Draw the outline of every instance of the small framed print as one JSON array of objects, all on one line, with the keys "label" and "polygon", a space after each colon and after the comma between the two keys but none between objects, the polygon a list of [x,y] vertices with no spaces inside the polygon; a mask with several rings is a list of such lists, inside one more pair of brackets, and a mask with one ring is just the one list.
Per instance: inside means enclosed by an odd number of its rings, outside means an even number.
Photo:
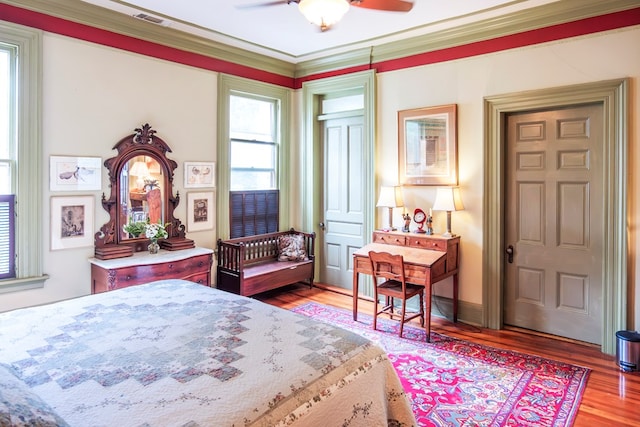
[{"label": "small framed print", "polygon": [[187,194],[187,231],[189,232],[213,229],[214,218],[213,217],[215,209],[213,203],[214,192],[191,192]]},{"label": "small framed print", "polygon": [[398,116],[399,144],[399,177],[401,185],[457,185],[458,181],[457,166],[456,104],[399,111]]},{"label": "small framed print", "polygon": [[184,162],[184,171],[185,175],[184,180],[184,188],[215,187],[215,162]]},{"label": "small framed print", "polygon": [[94,245],[94,196],[79,196],[75,197],[51,197],[51,250],[56,250],[76,248]]},{"label": "small framed print", "polygon": [[101,166],[102,159],[99,157],[74,157],[50,156],[50,191],[88,191],[101,189]]}]

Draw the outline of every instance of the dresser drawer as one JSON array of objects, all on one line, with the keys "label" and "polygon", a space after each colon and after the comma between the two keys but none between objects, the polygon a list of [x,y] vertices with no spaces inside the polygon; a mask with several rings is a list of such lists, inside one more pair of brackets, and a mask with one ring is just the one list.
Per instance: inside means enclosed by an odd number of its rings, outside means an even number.
[{"label": "dresser drawer", "polygon": [[382,232],[373,232],[373,243],[379,243],[395,245],[402,246],[406,245],[405,236],[395,234],[391,234]]},{"label": "dresser drawer", "polygon": [[411,236],[407,238],[408,241],[407,246],[418,248],[447,252],[447,240],[441,239],[435,239],[426,237],[418,236]]},{"label": "dresser drawer", "polygon": [[[92,264],[92,292],[96,293],[138,285],[158,280],[173,279],[182,279],[210,286],[211,276],[212,254],[208,253],[195,255],[180,259],[175,257],[176,253],[166,253],[167,261],[149,263],[139,255],[140,265],[133,262],[130,266],[115,265],[111,267]],[[99,261],[103,263],[119,263],[118,259],[109,261]],[[155,258],[155,262],[163,258]]]}]

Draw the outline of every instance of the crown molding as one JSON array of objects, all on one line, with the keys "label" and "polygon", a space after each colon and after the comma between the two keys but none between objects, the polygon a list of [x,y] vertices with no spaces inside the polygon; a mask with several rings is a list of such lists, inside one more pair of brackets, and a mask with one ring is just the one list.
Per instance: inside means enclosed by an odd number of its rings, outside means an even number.
[{"label": "crown molding", "polygon": [[[556,2],[515,12],[501,16],[433,32],[399,41],[373,46],[369,49],[363,49],[339,55],[333,55],[298,63],[296,69],[296,78],[364,64],[372,64],[478,42],[538,29],[636,8],[640,7],[640,0],[562,0]],[[363,59],[363,51],[367,51],[367,58]],[[429,26],[439,25],[443,22],[436,22]]]},{"label": "crown molding", "polygon": [[[101,7],[77,0],[2,0],[6,4],[153,43],[290,78],[300,79],[340,70],[375,68],[375,64],[454,47],[466,45],[553,26],[640,7],[640,0],[563,0],[493,18],[440,30],[394,42],[376,45],[374,39],[370,47],[359,47],[340,53],[332,53],[329,49],[324,56],[296,63],[290,62],[215,41],[172,28],[150,23]],[[455,20],[446,20],[423,27],[425,31]]]},{"label": "crown molding", "polygon": [[3,3],[24,9],[123,35],[181,50],[253,68],[288,77],[294,77],[295,67],[293,63],[218,42],[169,27],[153,24],[130,16],[81,1],[73,0],[3,0]]}]

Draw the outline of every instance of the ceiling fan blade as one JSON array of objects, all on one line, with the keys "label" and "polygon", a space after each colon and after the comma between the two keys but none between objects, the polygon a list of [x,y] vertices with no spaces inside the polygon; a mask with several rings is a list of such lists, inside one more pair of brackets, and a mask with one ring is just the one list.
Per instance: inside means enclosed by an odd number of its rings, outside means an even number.
[{"label": "ceiling fan blade", "polygon": [[267,7],[273,6],[284,5],[292,3],[298,3],[300,0],[275,0],[273,1],[268,1],[256,3],[238,5],[234,6],[238,9],[249,9]]},{"label": "ceiling fan blade", "polygon": [[407,12],[411,10],[413,6],[413,2],[402,0],[350,0],[350,4],[353,6],[362,8],[379,10],[386,11],[403,12]]}]

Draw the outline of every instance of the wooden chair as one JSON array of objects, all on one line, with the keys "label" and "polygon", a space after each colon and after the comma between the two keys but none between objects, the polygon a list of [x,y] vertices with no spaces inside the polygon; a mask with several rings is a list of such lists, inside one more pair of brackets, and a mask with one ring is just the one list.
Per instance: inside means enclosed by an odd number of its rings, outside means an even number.
[{"label": "wooden chair", "polygon": [[[400,329],[399,334],[402,338],[404,323],[417,317],[420,317],[422,327],[424,327],[424,294],[425,286],[407,283],[405,279],[404,266],[404,261],[402,255],[394,255],[384,252],[380,252],[370,251],[369,256],[373,276],[374,304],[373,330],[377,329],[377,315],[386,313],[393,319],[395,315],[400,317]],[[420,297],[420,312],[406,313],[406,301],[417,295]],[[402,308],[399,314],[394,311],[394,298],[398,298],[402,300]],[[378,310],[378,299],[379,295],[385,295],[385,306],[380,310]]]}]

